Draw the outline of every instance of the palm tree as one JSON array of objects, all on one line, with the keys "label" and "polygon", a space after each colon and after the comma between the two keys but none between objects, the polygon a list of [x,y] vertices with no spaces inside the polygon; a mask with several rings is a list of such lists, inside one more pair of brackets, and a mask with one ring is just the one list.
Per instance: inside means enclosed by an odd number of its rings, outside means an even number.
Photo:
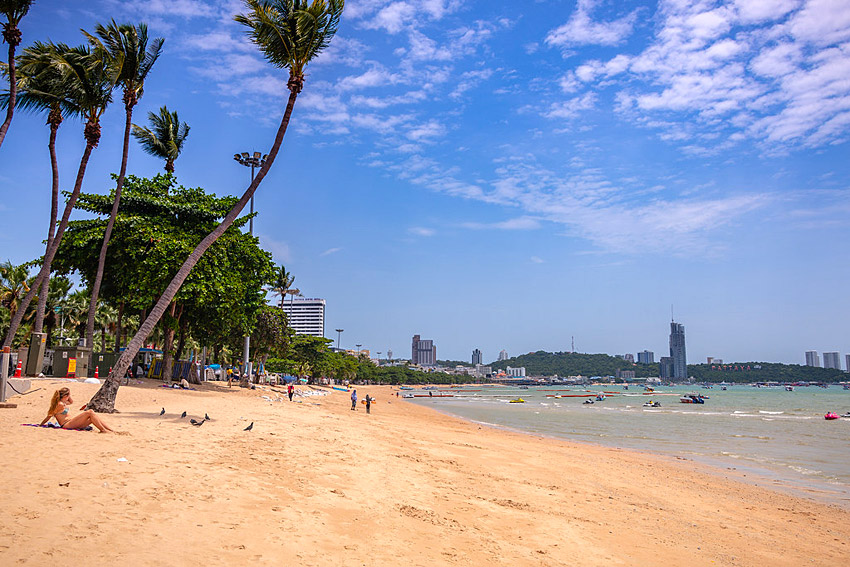
[{"label": "palm tree", "polygon": [[0,306],[8,310],[11,317],[13,317],[20,307],[22,297],[31,290],[28,284],[29,269],[28,271],[26,264],[16,266],[8,260],[0,265]]},{"label": "palm tree", "polygon": [[[48,146],[52,170],[52,189],[51,210],[47,242],[48,248],[52,242],[58,213],[59,183],[59,172],[55,144],[58,131],[65,115],[79,115],[79,109],[68,96],[63,76],[53,64],[55,56],[55,46],[36,41],[31,47],[26,48],[18,59],[17,91],[16,104],[20,109],[38,112],[48,111],[47,123],[50,133]],[[33,331],[42,333],[46,304],[49,293],[50,267],[42,283]],[[0,95],[0,109],[11,103],[11,92]]]},{"label": "palm tree", "polygon": [[152,128],[143,128],[133,124],[133,135],[141,145],[143,150],[150,155],[161,158],[165,160],[165,172],[174,173],[174,162],[179,156],[190,129],[187,123],[181,123],[176,112],[169,112],[166,106],[162,106],[158,115],[152,112],[147,115]]},{"label": "palm tree", "polygon": [[18,23],[28,12],[33,0],[0,0],[0,11],[6,18],[6,22],[2,24],[3,28],[3,39],[9,45],[8,52],[8,69],[10,84],[10,92],[9,103],[6,109],[6,119],[0,127],[0,145],[1,147],[12,119],[16,102],[17,89],[16,78],[15,52],[22,39],[22,34],[18,27]]},{"label": "palm tree", "polygon": [[111,100],[112,85],[102,59],[95,54],[87,46],[69,47],[63,44],[56,44],[53,64],[62,74],[70,98],[86,119],[84,134],[86,144],[81,160],[74,187],[70,195],[55,235],[53,241],[47,248],[40,271],[32,287],[22,302],[22,308],[12,317],[8,331],[3,343],[3,347],[10,346],[23,316],[23,312],[29,305],[46,276],[69,222],[69,218],[80,192],[87,164],[92,151],[97,145],[101,136],[100,119]]},{"label": "palm tree", "polygon": [[162,316],[190,272],[207,249],[229,228],[248,202],[274,163],[287,129],[297,96],[303,88],[305,66],[316,56],[327,47],[337,30],[344,6],[343,0],[278,0],[244,0],[249,10],[248,15],[237,15],[235,20],[248,28],[248,33],[270,62],[281,68],[289,69],[288,89],[290,94],[273,144],[264,163],[240,199],[219,225],[198,244],[178,271],[120,357],[105,383],[87,405],[96,411],[114,411],[114,404],[120,381],[148,335]]},{"label": "palm tree", "polygon": [[86,345],[93,345],[96,310],[109,242],[119,207],[128,158],[129,139],[131,130],[133,109],[143,94],[145,80],[161,51],[165,39],[161,38],[154,39],[148,48],[147,26],[142,23],[138,27],[127,24],[117,25],[113,19],[109,26],[97,25],[95,29],[96,37],[83,31],[95,49],[106,61],[106,67],[116,85],[122,86],[126,117],[124,134],[122,161],[116,187],[113,204],[101,247],[95,279],[91,287],[91,296],[85,333]]},{"label": "palm tree", "polygon": [[282,264],[279,269],[275,274],[275,277],[270,288],[273,293],[280,296],[280,307],[283,307],[285,295],[291,290],[295,280],[295,277],[288,272]]}]

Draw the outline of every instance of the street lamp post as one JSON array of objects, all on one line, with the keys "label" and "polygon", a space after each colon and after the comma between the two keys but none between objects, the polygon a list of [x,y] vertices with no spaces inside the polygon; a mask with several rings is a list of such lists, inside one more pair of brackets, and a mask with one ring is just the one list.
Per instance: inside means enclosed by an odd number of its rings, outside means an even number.
[{"label": "street lamp post", "polygon": [[338,334],[337,347],[337,351],[339,351],[340,347],[340,341],[341,333],[345,330],[343,329],[335,329]]},{"label": "street lamp post", "polygon": [[360,354],[360,349],[362,345],[363,344],[356,344],[357,350],[357,356],[359,360]]},{"label": "street lamp post", "polygon": [[[239,154],[234,154],[234,159],[240,164],[251,168],[251,183],[253,183],[255,174],[255,168],[260,167],[263,165],[268,156],[262,155],[259,151],[252,154],[245,152]],[[246,335],[244,339],[244,352],[243,356],[244,366],[244,374],[251,380],[250,345],[250,335]],[[250,209],[251,217],[249,221],[249,234],[253,235],[254,196],[252,194],[250,202]]]}]

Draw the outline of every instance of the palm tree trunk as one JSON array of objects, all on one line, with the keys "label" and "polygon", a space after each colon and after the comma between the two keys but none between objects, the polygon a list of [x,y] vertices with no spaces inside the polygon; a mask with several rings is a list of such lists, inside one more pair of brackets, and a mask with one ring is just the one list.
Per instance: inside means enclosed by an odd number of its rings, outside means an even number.
[{"label": "palm tree trunk", "polygon": [[98,412],[114,412],[114,405],[121,378],[142,346],[145,339],[157,323],[191,271],[206,251],[233,223],[253,195],[257,187],[265,177],[275,160],[283,140],[298,93],[293,89],[290,93],[285,111],[268,157],[243,195],[219,225],[199,243],[186,260],[172,280],[152,310],[117,361],[114,369],[102,386],[89,402],[88,407]]},{"label": "palm tree trunk", "polygon": [[123,330],[122,326],[125,303],[122,299],[119,305],[118,315],[116,323],[115,345],[114,352],[119,352],[121,344],[121,338]]},{"label": "palm tree trunk", "polygon": [[[50,124],[49,152],[51,161],[52,173],[52,190],[51,213],[47,243],[48,249],[51,245],[54,237],[54,232],[58,213],[59,179],[58,163],[56,154],[55,143],[58,130],[62,120],[61,113],[55,113],[59,116],[54,115],[54,110],[51,110],[51,115],[48,120]],[[49,289],[49,279],[50,270],[49,268],[42,284],[38,304],[35,323],[33,332],[41,333],[43,329],[43,324]]]},{"label": "palm tree trunk", "polygon": [[17,43],[10,41],[8,51],[8,70],[10,86],[10,92],[5,120],[0,127],[0,146],[2,146],[3,141],[12,119],[16,102],[17,89],[16,78],[15,53]]},{"label": "palm tree trunk", "polygon": [[168,310],[170,318],[162,320],[164,326],[163,367],[162,379],[165,381],[170,381],[173,367],[174,356],[173,349],[176,319],[175,314],[177,305],[176,301],[172,301]]},{"label": "palm tree trunk", "polygon": [[[96,145],[87,137],[87,143],[80,164],[74,188],[70,196],[53,241],[47,249],[42,266],[29,292],[25,297],[11,321],[8,331],[3,343],[2,347],[10,347],[20,325],[24,314],[49,270],[68,224],[70,216],[80,192],[87,164],[92,151]],[[87,124],[86,129],[90,129],[90,124]]]},{"label": "palm tree trunk", "polygon": [[101,247],[95,279],[90,291],[91,295],[86,328],[86,345],[91,346],[93,340],[96,310],[105,264],[108,246],[114,224],[117,217],[128,160],[128,154],[133,108],[131,104],[125,105],[126,114],[122,161],[116,188],[114,200]]}]

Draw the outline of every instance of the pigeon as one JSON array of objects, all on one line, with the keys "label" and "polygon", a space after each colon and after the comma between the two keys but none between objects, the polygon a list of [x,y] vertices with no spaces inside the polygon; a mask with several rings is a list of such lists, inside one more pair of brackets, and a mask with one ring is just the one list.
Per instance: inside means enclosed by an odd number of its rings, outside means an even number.
[{"label": "pigeon", "polygon": [[254,423],[252,421],[251,424],[243,430],[246,431],[251,431],[253,428]]},{"label": "pigeon", "polygon": [[210,421],[212,419],[208,416],[209,415],[205,413],[205,419],[206,421]]},{"label": "pigeon", "polygon": [[192,425],[200,427],[204,422],[204,420],[198,421],[193,418],[189,420]]},{"label": "pigeon", "polygon": [[187,413],[186,411],[182,412],[181,417],[181,418],[185,418],[187,414]]},{"label": "pigeon", "polygon": [[165,411],[164,407],[163,407],[159,415],[161,416],[164,415]]}]

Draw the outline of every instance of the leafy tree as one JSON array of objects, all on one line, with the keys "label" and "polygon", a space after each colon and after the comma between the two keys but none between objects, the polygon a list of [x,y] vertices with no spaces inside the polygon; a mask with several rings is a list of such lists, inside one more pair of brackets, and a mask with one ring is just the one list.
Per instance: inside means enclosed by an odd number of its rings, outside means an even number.
[{"label": "leafy tree", "polygon": [[[71,48],[62,44],[57,44],[53,53],[53,63],[61,73],[70,98],[86,119],[84,134],[86,143],[73,190],[70,195],[63,215],[53,240],[47,248],[40,271],[32,287],[22,302],[23,309],[27,308],[50,270],[51,264],[68,225],[70,214],[79,195],[87,164],[92,151],[97,145],[101,136],[100,119],[111,100],[111,86],[103,61],[99,58],[86,46]],[[11,319],[9,329],[3,343],[3,347],[10,346],[23,317],[23,311],[19,310]]]},{"label": "leafy tree", "polygon": [[[202,189],[179,187],[173,175],[167,174],[150,179],[127,176],[124,196],[121,201],[105,266],[102,298],[109,304],[143,313],[156,302],[160,291],[179,268],[180,261],[231,208],[236,198],[208,195]],[[211,345],[225,342],[230,332],[250,333],[256,321],[256,313],[264,304],[263,284],[272,278],[273,265],[270,254],[259,248],[257,239],[239,230],[247,219],[241,218],[210,249],[173,300],[168,318],[163,321],[166,376],[173,358],[173,339],[185,320],[184,331],[198,340]],[[98,265],[98,254],[106,221],[100,218],[72,222],[56,260],[56,269],[63,273],[77,270],[86,284],[92,282]],[[77,207],[94,215],[107,215],[114,203],[110,195],[81,194]]]},{"label": "leafy tree", "polygon": [[112,207],[101,247],[95,280],[90,287],[91,296],[85,335],[87,345],[92,345],[97,305],[109,241],[118,211],[128,160],[129,139],[131,130],[133,109],[143,94],[145,81],[147,76],[160,54],[164,38],[155,38],[148,47],[147,25],[143,24],[136,26],[128,24],[118,25],[113,19],[108,26],[98,24],[95,29],[96,36],[83,32],[97,52],[103,58],[107,70],[115,86],[120,86],[123,91],[123,100],[125,108],[125,123],[122,158]]},{"label": "leafy tree", "polygon": [[165,160],[165,172],[174,173],[174,163],[182,151],[183,146],[191,128],[185,123],[181,123],[176,112],[169,112],[166,106],[162,106],[158,115],[149,111],[148,118],[152,128],[144,128],[133,124],[133,135],[141,145],[143,150],[148,154]]},{"label": "leafy tree", "polygon": [[249,34],[271,63],[279,67],[289,69],[289,98],[273,144],[266,159],[252,182],[239,200],[218,226],[197,245],[164,291],[145,321],[117,362],[110,376],[88,404],[96,411],[113,411],[120,379],[141,347],[145,338],[157,323],[191,271],[206,251],[232,224],[253,195],[275,161],[286,131],[296,99],[303,87],[305,66],[326,47],[336,33],[344,5],[344,0],[314,0],[308,4],[306,0],[245,0],[250,14],[236,16],[236,21],[248,27]]},{"label": "leafy tree", "polygon": [[292,292],[299,292],[299,290],[293,288],[295,277],[290,274],[282,264],[275,272],[274,278],[271,284],[270,288],[272,292],[280,297],[280,307],[283,307],[284,299],[286,294]]},{"label": "leafy tree", "polygon": [[22,39],[22,34],[18,26],[21,20],[28,12],[33,0],[0,0],[0,12],[5,16],[6,20],[3,24],[3,39],[8,45],[8,71],[10,82],[10,90],[9,103],[6,109],[6,117],[0,128],[0,146],[2,146],[7,131],[11,122],[16,104],[17,88],[15,52]]},{"label": "leafy tree", "polygon": [[257,314],[257,320],[254,333],[252,335],[252,345],[255,356],[259,357],[264,366],[270,355],[278,355],[285,354],[288,349],[291,338],[291,331],[288,327],[286,313],[279,307],[264,306]]}]

